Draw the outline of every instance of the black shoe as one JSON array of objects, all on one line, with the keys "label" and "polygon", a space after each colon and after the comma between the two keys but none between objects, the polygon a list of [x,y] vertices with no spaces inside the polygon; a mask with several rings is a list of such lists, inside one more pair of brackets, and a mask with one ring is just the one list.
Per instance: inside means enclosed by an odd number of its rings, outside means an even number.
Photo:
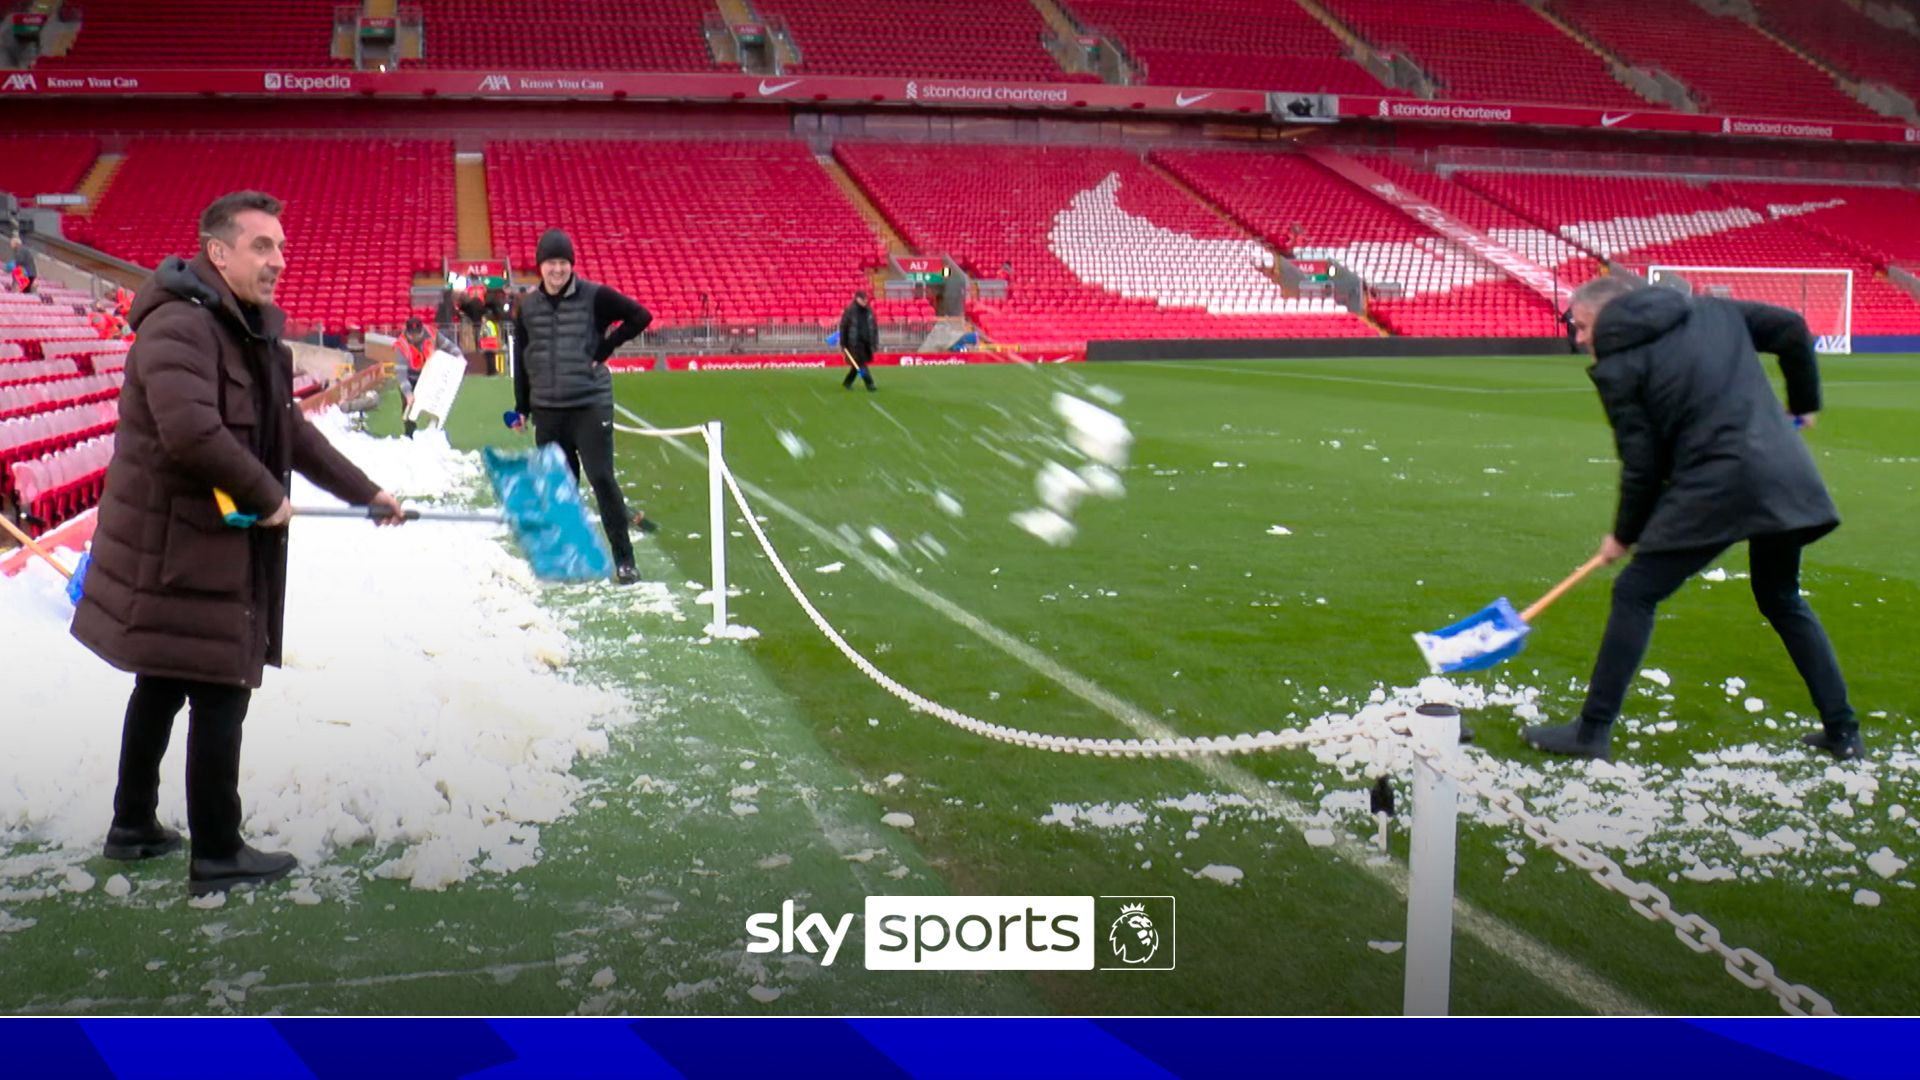
[{"label": "black shoe", "polygon": [[270,883],[284,877],[298,866],[297,858],[287,852],[263,852],[244,845],[235,855],[222,859],[192,859],[190,863],[188,889],[192,896],[202,896],[225,891],[237,885]]},{"label": "black shoe", "polygon": [[869,393],[873,393],[877,392],[877,386],[870,383],[865,387]]},{"label": "black shoe", "polygon": [[1524,729],[1523,736],[1528,743],[1537,749],[1550,753],[1573,757],[1606,760],[1610,759],[1610,725],[1593,723],[1583,720],[1555,726],[1537,725]]},{"label": "black shoe", "polygon": [[631,522],[631,531],[636,531],[646,534],[656,533],[659,527],[643,510]]},{"label": "black shoe", "polygon": [[1864,755],[1864,746],[1857,723],[1833,726],[1825,726],[1822,731],[1803,734],[1800,740],[1808,747],[1827,751],[1837,760],[1845,761],[1858,759]]},{"label": "black shoe", "polygon": [[182,848],[182,836],[178,831],[162,826],[156,822],[144,827],[127,827],[116,825],[110,827],[102,852],[104,858],[120,861],[136,861],[165,856]]},{"label": "black shoe", "polygon": [[631,563],[622,563],[616,567],[614,578],[617,584],[624,585],[629,585],[638,583],[641,579],[635,566]]}]

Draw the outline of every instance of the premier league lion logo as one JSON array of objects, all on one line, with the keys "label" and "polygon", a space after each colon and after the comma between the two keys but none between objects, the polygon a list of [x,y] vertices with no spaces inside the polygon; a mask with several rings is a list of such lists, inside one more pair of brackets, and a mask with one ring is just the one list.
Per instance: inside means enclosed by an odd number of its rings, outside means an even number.
[{"label": "premier league lion logo", "polygon": [[1121,961],[1128,964],[1145,964],[1154,956],[1160,945],[1159,934],[1142,904],[1126,904],[1121,907],[1121,912],[1110,927],[1108,941],[1114,955]]}]

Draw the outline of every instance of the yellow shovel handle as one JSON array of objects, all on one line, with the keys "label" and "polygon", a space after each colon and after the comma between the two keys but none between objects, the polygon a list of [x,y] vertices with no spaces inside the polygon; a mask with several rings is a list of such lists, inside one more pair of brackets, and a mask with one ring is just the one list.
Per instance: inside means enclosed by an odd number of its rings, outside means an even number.
[{"label": "yellow shovel handle", "polygon": [[32,553],[38,556],[61,573],[66,578],[71,580],[73,573],[56,559],[43,547],[31,537],[0,514],[0,525]]},{"label": "yellow shovel handle", "polygon": [[1531,623],[1533,619],[1592,572],[1605,564],[1605,560],[1597,555],[1583,564],[1538,600],[1520,613],[1521,622]]}]

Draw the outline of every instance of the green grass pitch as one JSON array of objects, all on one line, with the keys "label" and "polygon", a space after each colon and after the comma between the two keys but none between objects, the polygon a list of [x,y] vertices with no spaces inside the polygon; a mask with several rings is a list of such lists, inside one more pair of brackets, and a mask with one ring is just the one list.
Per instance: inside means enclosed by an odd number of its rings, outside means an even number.
[{"label": "green grass pitch", "polygon": [[[271,888],[209,916],[177,902],[10,901],[40,928],[0,938],[0,1011],[169,1012],[1390,1013],[1399,1011],[1404,955],[1369,946],[1404,938],[1405,817],[1392,828],[1388,865],[1365,855],[1372,828],[1350,815],[1335,821],[1340,844],[1310,845],[1291,813],[1358,785],[1300,751],[1206,763],[1063,757],[987,742],[908,710],[849,665],[804,618],[729,509],[732,618],[761,632],[752,642],[702,642],[692,583],[708,584],[707,485],[697,446],[621,436],[623,486],[664,527],[638,543],[643,576],[672,584],[688,621],[629,618],[600,586],[551,591],[582,622],[583,676],[626,688],[656,718],[617,732],[612,754],[585,763],[595,799],[545,832],[540,866],[431,894],[367,880],[351,902],[297,908]],[[724,420],[728,459],[789,566],[834,626],[892,677],[937,701],[989,721],[1061,735],[1126,736],[1147,720],[1193,736],[1279,728],[1361,703],[1377,686],[1412,686],[1426,673],[1408,634],[1450,622],[1504,594],[1523,605],[1586,558],[1610,522],[1617,469],[1603,415],[1576,358],[875,369],[881,393],[842,392],[836,371],[641,375],[615,380],[622,407],[660,427]],[[1696,881],[1678,850],[1737,867],[1724,836],[1772,828],[1765,796],[1720,807],[1688,844],[1647,844],[1631,869],[1851,1014],[1920,1010],[1920,897],[1864,864],[1880,846],[1920,865],[1920,831],[1892,806],[1920,807],[1913,729],[1920,565],[1914,551],[1920,373],[1913,358],[1828,359],[1826,413],[1809,438],[1846,523],[1809,552],[1805,583],[1836,644],[1865,723],[1876,786],[1865,800],[1810,755],[1780,764],[1854,855],[1818,837],[1748,878]],[[1749,989],[1516,832],[1461,817],[1452,1003],[1455,1013],[1771,1013],[1772,997]],[[832,916],[877,893],[1172,894],[1179,898],[1178,969],[1170,973],[904,974],[862,970],[856,933],[834,967],[745,953],[744,919],[792,897]],[[1803,687],[1739,580],[1744,551],[1723,558],[1728,581],[1690,584],[1664,608],[1647,665],[1671,676],[1670,701],[1644,679],[1627,717],[1676,728],[1615,739],[1618,762],[1679,779],[1706,755],[1751,743],[1783,753],[1811,723]],[[1034,501],[1035,466],[1059,453],[1051,395],[1110,388],[1135,437],[1123,498],[1084,503],[1072,545],[1050,548],[1008,521]],[[1537,687],[1549,719],[1574,710],[1607,607],[1605,572],[1543,615],[1523,655],[1477,680]],[[1510,708],[1469,713],[1480,750],[1539,769],[1544,797],[1584,780],[1583,766],[1549,765],[1523,746]],[[498,426],[509,387],[497,380],[468,383],[449,432],[458,446],[517,442]],[[1062,825],[1056,806],[1138,808],[1133,824]],[[1194,876],[1209,864],[1243,871],[1233,885]],[[754,787],[757,814],[733,811],[741,785]],[[905,546],[889,556],[867,537],[876,527]],[[164,884],[179,865],[129,875]],[[812,448],[798,458],[781,444],[784,431]],[[391,402],[372,428],[394,429]]]}]

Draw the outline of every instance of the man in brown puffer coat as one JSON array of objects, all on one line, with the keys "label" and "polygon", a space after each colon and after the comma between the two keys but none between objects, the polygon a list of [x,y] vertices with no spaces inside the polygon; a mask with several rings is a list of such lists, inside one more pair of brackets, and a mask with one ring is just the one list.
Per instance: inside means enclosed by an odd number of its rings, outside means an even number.
[{"label": "man in brown puffer coat", "polygon": [[[286,314],[271,302],[284,263],[279,201],[259,192],[237,192],[218,199],[200,217],[200,252],[190,261],[170,256],[139,290],[130,317],[139,334],[126,366],[114,455],[109,467],[82,600],[71,625],[74,636],[108,663],[137,675],[124,723],[115,812],[103,854],[121,860],[152,858],[179,849],[181,837],[157,821],[159,770],[176,713],[191,701],[187,764],[190,892],[199,895],[284,877],[297,863],[290,853],[263,853],[243,843],[238,786],[242,723],[265,666],[281,660],[292,470],[349,503],[374,507],[397,525],[401,508],[309,424],[293,400],[291,351],[279,340]],[[256,528],[232,528],[215,505],[214,489],[227,491],[242,512],[258,516]]]}]

